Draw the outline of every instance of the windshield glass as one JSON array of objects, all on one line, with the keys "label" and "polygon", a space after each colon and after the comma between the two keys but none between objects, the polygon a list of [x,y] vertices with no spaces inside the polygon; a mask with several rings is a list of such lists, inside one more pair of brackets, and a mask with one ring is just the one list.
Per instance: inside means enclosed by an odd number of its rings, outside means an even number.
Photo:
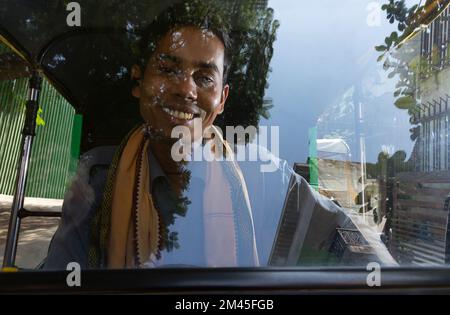
[{"label": "windshield glass", "polygon": [[5,266],[36,270],[65,269],[72,262],[84,268],[245,267],[284,266],[366,266],[372,262],[384,266],[423,265],[443,265],[450,262],[449,204],[450,200],[449,114],[450,84],[450,10],[447,1],[430,0],[384,1],[296,1],[292,0],[200,1],[48,1],[19,0],[0,3],[0,254]]}]

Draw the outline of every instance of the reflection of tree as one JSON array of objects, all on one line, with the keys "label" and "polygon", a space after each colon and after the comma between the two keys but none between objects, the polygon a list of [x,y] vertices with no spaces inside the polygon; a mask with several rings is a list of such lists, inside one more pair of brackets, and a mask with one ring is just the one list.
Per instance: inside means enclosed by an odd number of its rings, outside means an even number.
[{"label": "reflection of tree", "polygon": [[396,172],[402,172],[411,171],[413,168],[411,161],[406,160],[407,156],[405,151],[397,151],[391,156],[385,152],[381,152],[378,156],[377,163],[373,164],[367,164],[366,168],[367,174],[369,178],[377,178],[381,174],[386,177],[394,177]]},{"label": "reflection of tree", "polygon": [[[436,165],[431,165],[428,159],[427,150],[434,150],[434,147],[430,147],[428,137],[437,138],[441,137],[440,131],[432,130],[434,122],[441,113],[441,100],[446,101],[441,97],[429,97],[434,89],[439,85],[442,78],[440,74],[449,64],[449,46],[444,33],[447,32],[447,13],[441,14],[449,1],[432,0],[422,1],[408,9],[404,0],[397,1],[389,0],[388,4],[383,5],[382,9],[386,11],[389,22],[393,24],[397,23],[398,32],[392,32],[385,40],[385,45],[375,46],[376,50],[383,53],[377,60],[383,62],[384,70],[389,71],[388,78],[396,78],[397,82],[394,94],[396,108],[407,111],[410,118],[410,139],[416,143],[410,159],[415,161],[414,169],[424,171],[434,169]],[[441,146],[439,138],[434,146]]]},{"label": "reflection of tree", "polygon": [[[387,18],[391,24],[397,23],[396,27],[399,32],[395,31],[385,38],[385,44],[374,47],[377,51],[382,52],[377,61],[383,62],[384,70],[389,71],[388,78],[398,78],[394,95],[396,99],[394,105],[400,109],[407,110],[411,117],[410,122],[414,124],[415,122],[413,118],[416,107],[415,99],[417,86],[415,69],[407,62],[405,58],[401,58],[394,50],[404,39],[411,30],[410,26],[416,23],[415,20],[423,7],[416,5],[410,8],[407,7],[404,0],[395,1],[389,0],[389,3],[383,5],[382,10],[386,11]],[[379,222],[379,216],[384,216],[387,218],[383,238],[385,242],[390,242],[389,233],[385,233],[391,229],[393,213],[393,189],[395,174],[399,172],[412,170],[411,161],[406,161],[406,153],[403,151],[398,151],[391,156],[386,152],[379,152],[377,163],[366,165],[367,174],[369,178],[377,179],[379,186],[379,211],[373,211],[375,221]],[[411,128],[411,140],[415,141],[417,137],[416,129]],[[409,52],[414,55],[421,54],[417,51]]]},{"label": "reflection of tree", "polygon": [[178,231],[174,231],[174,225],[177,217],[185,217],[191,202],[186,195],[187,190],[189,189],[191,173],[186,167],[186,162],[174,163],[175,170],[171,175],[167,175],[173,185],[171,186],[168,181],[161,193],[166,203],[163,210],[162,205],[158,205],[159,211],[161,216],[160,220],[161,238],[160,249],[165,249],[168,251],[179,248],[178,237]]},{"label": "reflection of tree", "polygon": [[[33,1],[24,0],[8,3],[4,8],[0,8],[1,24],[33,55],[35,60],[39,51],[48,41],[64,34],[74,33],[80,35],[63,38],[49,50],[44,61],[44,68],[51,78],[56,79],[58,88],[84,116],[82,151],[98,145],[118,142],[140,118],[135,100],[130,95],[131,85],[128,70],[133,63],[135,42],[139,39],[140,31],[168,6],[179,1],[142,1],[138,0],[80,1],[82,27],[74,29],[66,26],[66,4],[71,1],[61,0],[45,1]],[[233,42],[232,58],[233,62],[229,77],[231,91],[225,112],[217,119],[217,124],[222,127],[226,125],[258,125],[261,116],[268,117],[271,103],[264,99],[264,95],[278,22],[273,18],[273,10],[268,8],[263,2],[257,0],[237,1],[219,1],[209,0],[218,7],[225,21],[231,25],[231,35]]]},{"label": "reflection of tree", "polygon": [[273,53],[273,43],[276,37],[276,32],[279,25],[278,21],[273,19],[273,10],[263,7],[257,6],[258,1],[239,1],[234,3],[229,1],[222,1],[229,8],[224,8],[224,12],[228,12],[228,19],[234,21],[232,37],[233,43],[233,54],[232,58],[233,62],[230,72],[229,80],[231,89],[227,110],[222,117],[218,120],[218,124],[222,127],[227,125],[258,126],[260,117],[268,118],[269,114],[269,110],[272,106],[270,101],[263,99],[265,90],[267,86],[267,78],[269,71],[269,66]]},{"label": "reflection of tree", "polygon": [[397,23],[397,28],[399,32],[395,31],[385,38],[385,44],[374,47],[377,51],[382,52],[377,61],[383,61],[383,67],[386,71],[390,71],[388,75],[389,78],[397,77],[396,89],[393,96],[396,97],[395,106],[400,109],[407,110],[410,117],[410,123],[414,126],[410,129],[411,135],[411,140],[416,141],[419,135],[419,123],[415,116],[420,113],[420,95],[419,82],[424,79],[434,76],[441,70],[440,49],[433,44],[429,52],[424,52],[424,48],[420,45],[409,44],[411,34],[415,32],[420,25],[428,23],[436,16],[430,13],[437,12],[443,7],[438,0],[428,0],[424,3],[420,3],[408,8],[403,0],[396,1],[389,0],[389,3],[382,6],[382,9],[387,13],[387,18],[391,24]]},{"label": "reflection of tree", "polygon": [[355,200],[356,204],[360,205],[359,209],[359,213],[371,213],[373,217],[373,222],[377,224],[382,224],[384,217],[386,220],[384,227],[384,233],[380,236],[385,243],[389,242],[389,233],[386,232],[390,230],[392,222],[394,205],[395,175],[399,172],[407,172],[413,170],[413,165],[411,160],[407,160],[406,152],[402,151],[398,151],[391,156],[386,152],[381,152],[378,156],[377,163],[367,163],[366,167],[367,183],[363,190],[357,195]]},{"label": "reflection of tree", "polygon": [[[408,161],[405,151],[398,151],[391,156],[383,152],[379,154],[377,164],[367,165],[367,172],[370,177],[377,178],[380,185],[381,204],[386,214],[387,221],[384,229],[388,231],[391,227],[395,202],[398,196],[396,192],[398,185],[398,173],[424,170],[422,165],[424,158],[418,155],[424,155],[431,148],[423,146],[427,128],[424,118],[432,119],[425,97],[426,92],[422,87],[424,82],[429,78],[437,76],[447,61],[442,59],[440,43],[438,37],[430,39],[429,27],[422,28],[422,25],[432,22],[444,8],[443,1],[435,0],[421,1],[412,7],[408,7],[403,0],[391,0],[381,8],[387,13],[387,18],[391,24],[396,24],[397,31],[393,32],[385,38],[385,43],[374,48],[382,53],[377,60],[383,63],[383,68],[389,72],[388,77],[397,79],[394,94],[395,100],[394,105],[399,109],[407,111],[410,118],[410,137],[415,144],[411,157]],[[438,138],[440,134],[432,136]]]},{"label": "reflection of tree", "polygon": [[[416,109],[416,105],[415,101],[417,85],[416,80],[417,65],[411,65],[403,58],[394,53],[390,53],[411,31],[410,26],[416,23],[418,12],[423,9],[423,6],[415,5],[408,9],[404,0],[397,1],[389,0],[389,3],[382,6],[382,9],[386,11],[387,18],[391,24],[397,23],[397,28],[400,34],[396,31],[392,32],[389,36],[385,38],[385,44],[374,48],[378,51],[383,52],[377,61],[383,61],[383,68],[387,71],[391,70],[388,76],[390,79],[398,75],[398,80],[396,84],[396,89],[393,96],[397,98],[395,102],[395,106],[400,109],[408,110],[408,112],[412,117]],[[411,130],[411,139],[416,141],[417,133]],[[410,54],[416,55],[421,53],[413,50]],[[410,123],[415,123],[412,119]]]}]

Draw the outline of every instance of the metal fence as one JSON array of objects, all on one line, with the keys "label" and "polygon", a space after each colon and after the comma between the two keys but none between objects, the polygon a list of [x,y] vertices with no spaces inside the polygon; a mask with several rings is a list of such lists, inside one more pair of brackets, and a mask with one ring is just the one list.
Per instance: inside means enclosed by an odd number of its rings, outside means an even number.
[{"label": "metal fence", "polygon": [[[26,195],[30,197],[52,198],[63,199],[64,192],[76,165],[79,153],[79,146],[81,134],[81,116],[75,114],[73,107],[44,79],[40,99],[40,106],[42,110],[40,116],[46,125],[39,125],[36,130],[37,135],[34,141],[29,169]],[[0,194],[13,195],[17,163],[20,151],[21,132],[24,120],[28,78],[19,78],[14,80],[0,81]],[[0,54],[7,51],[0,43]]]},{"label": "metal fence", "polygon": [[449,61],[450,21],[450,7],[446,7],[439,16],[422,31],[421,36],[421,56],[425,58],[429,64],[441,69],[448,65]]}]

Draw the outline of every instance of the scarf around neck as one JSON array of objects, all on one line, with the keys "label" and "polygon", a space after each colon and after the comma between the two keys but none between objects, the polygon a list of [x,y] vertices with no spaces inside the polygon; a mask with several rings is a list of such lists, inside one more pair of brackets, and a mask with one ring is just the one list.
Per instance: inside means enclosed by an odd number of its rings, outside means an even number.
[{"label": "scarf around neck", "polygon": [[[160,252],[163,247],[162,237],[165,227],[160,214],[150,193],[150,171],[147,155],[149,148],[149,138],[146,134],[145,126],[140,126],[129,133],[117,150],[110,167],[101,205],[94,217],[91,228],[91,242],[89,250],[89,264],[91,268],[142,268],[148,261],[160,258]],[[258,258],[251,210],[245,182],[241,172],[235,161],[226,161],[222,163],[215,161],[207,163],[206,184],[203,201],[205,254],[207,266],[258,266]],[[221,142],[227,152],[232,152],[228,144],[219,136]]]}]

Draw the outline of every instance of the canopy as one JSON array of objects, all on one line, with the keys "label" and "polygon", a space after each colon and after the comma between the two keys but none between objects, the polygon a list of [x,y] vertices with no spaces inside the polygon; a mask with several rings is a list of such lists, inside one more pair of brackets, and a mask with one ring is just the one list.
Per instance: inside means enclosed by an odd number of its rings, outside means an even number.
[{"label": "canopy", "polygon": [[145,1],[76,1],[80,4],[81,26],[68,26],[67,17],[71,12],[66,5],[69,1],[28,0],[2,1],[0,8],[0,33],[2,40],[22,58],[21,62],[12,57],[8,66],[3,57],[2,68],[6,68],[10,71],[0,71],[0,80],[27,76],[32,68],[39,68],[56,89],[70,102],[77,112],[84,115],[83,138],[84,149],[101,144],[115,143],[135,124],[140,120],[137,104],[130,94],[131,85],[128,70],[133,61],[132,44],[136,37],[132,31],[151,20],[173,1],[153,1],[149,4]]}]

